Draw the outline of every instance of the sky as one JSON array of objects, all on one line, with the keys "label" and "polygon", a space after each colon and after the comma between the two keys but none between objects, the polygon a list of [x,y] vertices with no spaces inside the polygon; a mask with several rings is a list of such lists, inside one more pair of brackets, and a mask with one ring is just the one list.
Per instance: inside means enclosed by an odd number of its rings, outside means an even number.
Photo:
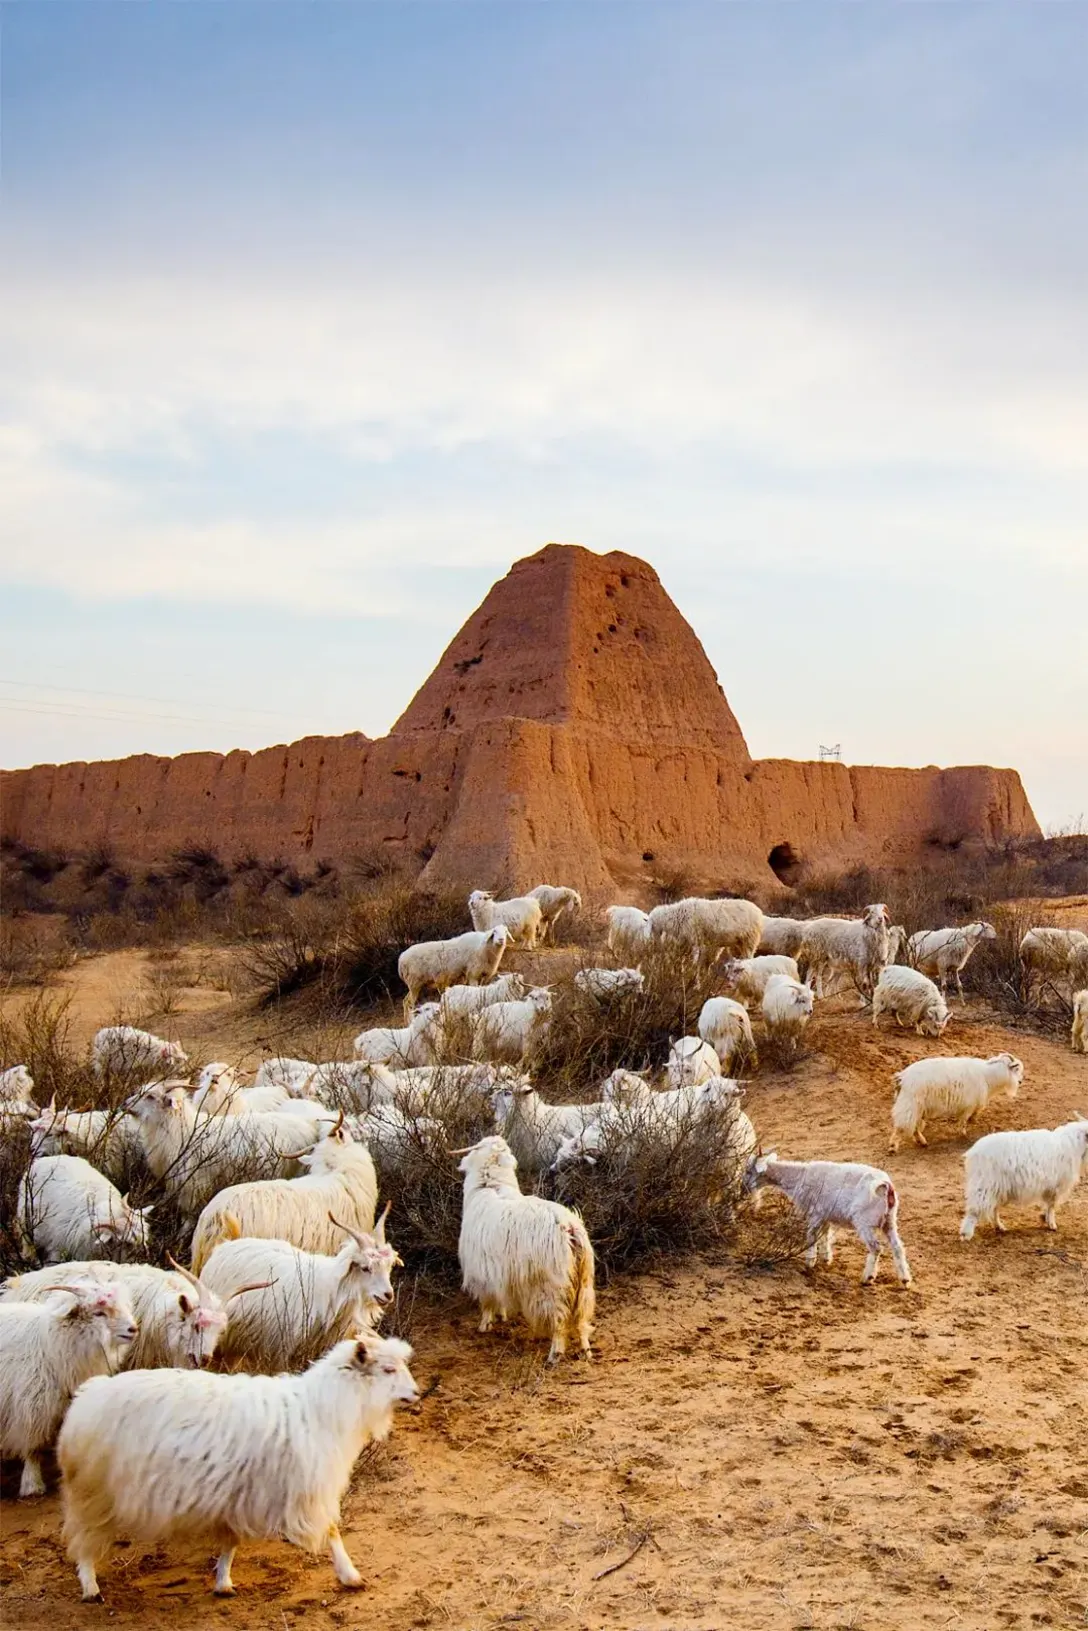
[{"label": "sky", "polygon": [[811,758],[832,742],[855,764],[991,763],[1018,767],[1044,829],[1084,828],[1088,787],[1088,6],[570,3],[242,3],[0,2],[0,764],[263,746],[312,733],[386,732],[465,618],[511,562],[554,539],[646,557],[703,641],[754,755]]}]

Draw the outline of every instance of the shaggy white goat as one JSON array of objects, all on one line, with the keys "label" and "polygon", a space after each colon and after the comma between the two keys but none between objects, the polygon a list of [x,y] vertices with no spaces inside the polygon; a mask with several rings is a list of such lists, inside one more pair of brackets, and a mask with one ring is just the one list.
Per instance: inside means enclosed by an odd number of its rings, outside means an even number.
[{"label": "shaggy white goat", "polygon": [[729,1115],[728,1138],[723,1141],[732,1161],[743,1162],[758,1148],[756,1134],[750,1119],[738,1106],[744,1089],[735,1081],[720,1076],[698,1085],[656,1092],[642,1082],[642,1094],[626,1089],[598,1106],[599,1114],[579,1131],[561,1140],[551,1170],[558,1173],[575,1164],[593,1166],[606,1159],[612,1167],[624,1165],[646,1141],[672,1149],[685,1135],[694,1134],[701,1119],[716,1112]]},{"label": "shaggy white goat", "polygon": [[491,981],[497,972],[509,939],[509,932],[502,923],[485,932],[470,931],[445,940],[416,943],[401,953],[398,962],[399,977],[406,986],[405,1013],[407,1019],[415,1008],[422,990],[432,986],[440,994],[453,984],[481,985]]},{"label": "shaggy white goat", "polygon": [[852,1228],[868,1250],[861,1284],[871,1284],[877,1277],[883,1247],[890,1248],[898,1278],[905,1286],[911,1283],[909,1264],[898,1231],[898,1196],[888,1173],[865,1164],[822,1161],[783,1161],[774,1153],[754,1156],[744,1178],[744,1191],[755,1196],[762,1187],[773,1186],[786,1195],[804,1220],[806,1228],[805,1264],[811,1270],[819,1260],[829,1265],[833,1255],[833,1227],[839,1225]]},{"label": "shaggy white goat", "polygon": [[133,1114],[124,1111],[55,1109],[55,1100],[38,1113],[31,1123],[32,1149],[35,1155],[69,1154],[86,1158],[115,1185],[126,1184],[145,1161],[139,1121]]},{"label": "shaggy white goat", "polygon": [[795,960],[820,998],[825,994],[825,981],[842,977],[852,982],[861,996],[863,1004],[871,994],[888,960],[888,938],[889,918],[887,907],[880,902],[866,906],[860,919],[818,918],[807,922]]},{"label": "shaggy white goat", "polygon": [[443,1012],[439,1002],[424,1003],[413,1013],[407,1025],[399,1028],[380,1027],[364,1030],[354,1039],[353,1050],[356,1059],[394,1066],[430,1065],[437,1062],[443,1049]]},{"label": "shaggy white goat", "polygon": [[201,1279],[224,1299],[241,1296],[242,1292],[263,1282],[260,1290],[253,1289],[232,1315],[220,1348],[225,1357],[241,1360],[248,1369],[271,1372],[296,1370],[366,1324],[373,1326],[393,1297],[391,1275],[401,1259],[385,1238],[386,1207],[372,1235],[339,1224],[331,1213],[328,1220],[348,1237],[335,1256],[303,1251],[284,1240],[242,1237],[237,1219],[228,1220],[238,1232],[213,1250],[201,1272]]},{"label": "shaggy white goat", "polygon": [[698,1085],[722,1074],[722,1066],[718,1055],[713,1046],[699,1036],[688,1036],[676,1040],[671,1044],[665,1068],[665,1077],[668,1088]]},{"label": "shaggy white goat", "polygon": [[464,1289],[481,1306],[480,1332],[488,1332],[495,1318],[523,1317],[533,1336],[550,1336],[549,1363],[563,1357],[571,1335],[585,1354],[589,1353],[595,1304],[594,1253],[581,1216],[558,1203],[519,1191],[516,1158],[502,1137],[486,1137],[464,1153],[458,1169],[464,1174],[463,1211],[458,1250]]},{"label": "shaggy white goat", "polygon": [[768,980],[762,1000],[762,1015],[769,1034],[774,1037],[797,1040],[812,1016],[815,994],[810,986],[788,976],[776,975]]},{"label": "shaggy white goat", "polygon": [[21,1063],[0,1071],[0,1101],[33,1101],[34,1087],[34,1080],[27,1066]]},{"label": "shaggy white goat", "polygon": [[979,1222],[991,1223],[998,1234],[1007,1232],[1000,1215],[1000,1207],[1015,1204],[1038,1204],[1042,1209],[1043,1223],[1048,1230],[1057,1230],[1056,1212],[1074,1190],[1088,1161],[1088,1119],[1082,1117],[1054,1129],[992,1132],[978,1140],[966,1154],[966,1208],[960,1231],[962,1239],[970,1241]]},{"label": "shaggy white goat", "polygon": [[92,1040],[92,1068],[99,1077],[109,1072],[130,1073],[139,1070],[149,1070],[162,1074],[180,1072],[188,1064],[188,1058],[178,1041],[167,1041],[151,1033],[129,1026],[101,1027]]},{"label": "shaggy white goat", "polygon": [[302,1250],[335,1254],[342,1244],[340,1228],[329,1223],[329,1212],[361,1232],[372,1232],[379,1187],[373,1161],[366,1147],[355,1142],[348,1130],[341,1125],[299,1158],[306,1174],[296,1179],[274,1179],[231,1185],[219,1191],[199,1214],[190,1249],[193,1271],[199,1275],[215,1245],[232,1237],[228,1214],[240,1224],[244,1236],[285,1240]]},{"label": "shaggy white goat", "polygon": [[1073,998],[1073,1011],[1071,1031],[1071,1046],[1073,1051],[1082,1054],[1088,1054],[1088,989],[1077,991]]},{"label": "shaggy white goat", "polygon": [[651,935],[655,941],[675,944],[685,948],[696,961],[714,962],[721,956],[745,959],[754,955],[762,935],[764,918],[760,909],[748,900],[727,898],[715,899],[692,897],[654,908],[649,915]]},{"label": "shaggy white goat", "polygon": [[496,1092],[493,1099],[496,1128],[513,1151],[519,1164],[527,1171],[538,1172],[547,1169],[553,1163],[562,1140],[578,1133],[600,1113],[601,1105],[554,1105],[544,1102],[527,1077]]},{"label": "shaggy white goat", "polygon": [[137,1252],[147,1250],[147,1220],[153,1208],[133,1208],[107,1178],[83,1158],[65,1155],[35,1156],[19,1184],[16,1216],[23,1233],[46,1263],[116,1256],[127,1250]]},{"label": "shaggy white goat", "polygon": [[498,926],[505,926],[508,932],[510,946],[534,949],[542,933],[544,914],[540,901],[530,896],[517,897],[497,902],[490,891],[474,890],[468,898],[468,906],[474,929],[478,931],[488,931]]},{"label": "shaggy white goat", "polygon": [[520,1000],[526,995],[527,987],[523,976],[518,973],[509,973],[497,977],[485,985],[455,985],[448,988],[442,994],[441,1005],[445,1019],[458,1019],[477,1013],[480,1009],[498,1002]]},{"label": "shaggy white goat", "polygon": [[316,1063],[284,1056],[275,1056],[262,1062],[255,1076],[253,1086],[259,1088],[267,1086],[282,1087],[292,1096],[304,1096],[308,1091],[309,1079],[317,1068]]},{"label": "shaggy white goat", "polygon": [[784,955],[795,959],[805,931],[808,926],[807,921],[784,917],[766,916],[764,920],[761,937],[756,955]]},{"label": "shaggy white goat", "polygon": [[614,905],[607,908],[605,915],[608,926],[607,944],[609,949],[614,955],[628,963],[639,966],[650,950],[651,941],[650,915],[634,906]]},{"label": "shaggy white goat", "polygon": [[939,1037],[948,1024],[949,1012],[944,998],[936,986],[927,976],[903,965],[888,965],[881,974],[873,996],[873,1024],[878,1025],[882,1013],[891,1012],[899,1025],[912,1028],[920,1035]]},{"label": "shaggy white goat", "polygon": [[310,1079],[309,1089],[318,1101],[338,1110],[342,1108],[361,1114],[378,1104],[392,1102],[396,1092],[397,1073],[386,1065],[362,1059],[347,1061],[330,1061],[319,1064]]},{"label": "shaggy white goat", "polygon": [[191,1095],[191,1101],[197,1110],[207,1115],[278,1112],[297,1102],[285,1084],[271,1081],[246,1087],[233,1067],[223,1062],[216,1062],[203,1067]]},{"label": "shaggy white goat", "polygon": [[552,996],[549,988],[532,988],[523,1001],[492,1004],[479,1011],[473,1018],[471,1049],[473,1059],[500,1064],[518,1064],[545,1033],[550,1019]]},{"label": "shaggy white goat", "polygon": [[132,1310],[122,1291],[116,1286],[81,1281],[53,1292],[40,1304],[0,1301],[0,1455],[23,1459],[19,1498],[45,1494],[40,1453],[53,1442],[75,1391],[87,1379],[117,1367],[137,1332]]},{"label": "shaggy white goat", "polygon": [[367,1145],[377,1165],[394,1170],[414,1150],[438,1148],[444,1140],[443,1123],[435,1118],[405,1111],[398,1104],[387,1104],[376,1107],[366,1114],[345,1117],[345,1125],[357,1142]]},{"label": "shaggy white goat", "polygon": [[644,985],[644,976],[638,968],[615,968],[591,967],[578,970],[573,977],[576,988],[599,1001],[606,1001],[614,997],[641,991]]},{"label": "shaggy white goat", "polygon": [[721,978],[727,992],[747,1008],[761,1006],[768,981],[777,974],[799,981],[798,965],[791,956],[777,954],[756,956],[748,959],[730,959],[720,968]]},{"label": "shaggy white goat", "polygon": [[744,1004],[729,997],[712,997],[705,1002],[700,1012],[697,1027],[699,1037],[713,1049],[717,1056],[722,1070],[728,1070],[738,1055],[745,1059],[755,1057],[755,1044],[748,1012]]},{"label": "shaggy white goat", "polygon": [[912,962],[919,971],[930,976],[937,976],[942,994],[946,994],[949,976],[954,976],[958,993],[964,999],[961,975],[964,967],[978,946],[984,941],[997,939],[997,931],[990,922],[977,921],[961,926],[918,931],[909,937],[908,948]]},{"label": "shaggy white goat", "polygon": [[63,1479],[64,1532],[86,1601],[99,1596],[96,1567],[120,1533],[144,1543],[211,1533],[223,1547],[216,1568],[216,1594],[232,1594],[231,1565],[238,1540],[283,1538],[313,1552],[327,1544],[338,1580],[347,1587],[363,1583],[343,1545],[338,1526],[340,1504],[362,1447],[389,1434],[395,1404],[419,1398],[409,1367],[412,1350],[405,1342],[366,1334],[342,1342],[300,1375],[260,1376],[140,1370],[89,1382],[72,1403],[57,1445]]},{"label": "shaggy white goat", "polygon": [[528,891],[526,898],[534,899],[540,904],[543,919],[539,937],[541,944],[552,938],[556,922],[566,912],[582,911],[582,900],[578,891],[570,887],[541,884]]},{"label": "shaggy white goat", "polygon": [[1088,935],[1077,929],[1064,929],[1041,926],[1029,929],[1022,938],[1019,949],[1021,961],[1028,975],[1029,983],[1048,978],[1069,981],[1071,990],[1088,980]]},{"label": "shaggy white goat", "polygon": [[987,1059],[968,1057],[937,1057],[918,1059],[894,1076],[897,1091],[892,1110],[892,1136],[888,1151],[895,1154],[903,1137],[913,1138],[919,1145],[926,1145],[925,1126],[930,1118],[945,1117],[957,1119],[961,1133],[966,1133],[973,1118],[983,1109],[994,1094],[1002,1091],[1010,1099],[1017,1097],[1024,1073],[1023,1063],[1010,1053],[1004,1052]]}]

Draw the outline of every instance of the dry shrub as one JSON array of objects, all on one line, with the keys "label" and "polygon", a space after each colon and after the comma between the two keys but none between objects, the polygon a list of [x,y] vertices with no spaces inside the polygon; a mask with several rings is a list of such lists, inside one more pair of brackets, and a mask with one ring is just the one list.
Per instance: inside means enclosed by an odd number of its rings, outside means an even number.
[{"label": "dry shrub", "polygon": [[31,1135],[28,1123],[15,1118],[0,1118],[0,1279],[31,1266],[24,1252],[21,1235],[16,1226],[17,1204],[20,1184],[29,1162]]},{"label": "dry shrub", "polygon": [[761,1203],[758,1209],[748,1205],[741,1209],[731,1244],[732,1251],[746,1268],[756,1270],[773,1268],[786,1262],[799,1260],[803,1255],[806,1243],[806,1227],[803,1219],[785,1196],[768,1188],[761,1192]]},{"label": "dry shrub", "polygon": [[21,914],[4,918],[0,923],[0,975],[7,986],[46,984],[58,972],[70,966],[75,956],[66,921],[55,916]]},{"label": "dry shrub", "polygon": [[43,992],[38,993],[14,1015],[0,1014],[0,1061],[4,1067],[25,1063],[35,1081],[35,1101],[44,1106],[55,1095],[58,1107],[88,1108],[115,1102],[109,1095],[114,1084],[108,1080],[100,1083],[93,1074],[88,1056],[75,1050],[71,1040],[71,998]]},{"label": "dry shrub", "polygon": [[[808,1026],[801,1029],[779,1029],[766,1031],[759,1044],[759,1060],[764,1069],[779,1073],[790,1073],[803,1062],[812,1056],[812,1050],[808,1043]],[[738,1067],[737,1074],[744,1073]]]}]

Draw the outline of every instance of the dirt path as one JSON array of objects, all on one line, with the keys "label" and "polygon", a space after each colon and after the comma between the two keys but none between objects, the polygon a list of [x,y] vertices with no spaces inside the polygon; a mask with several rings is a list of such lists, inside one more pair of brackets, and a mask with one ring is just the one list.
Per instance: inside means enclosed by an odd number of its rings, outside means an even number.
[{"label": "dirt path", "polygon": [[963,1143],[953,1138],[886,1157],[891,1072],[920,1053],[1015,1051],[1028,1067],[1021,1100],[992,1106],[979,1128],[1052,1124],[1088,1107],[1088,1063],[1057,1044],[960,1014],[943,1045],[881,1032],[844,1004],[813,1022],[814,1056],[794,1076],[753,1083],[748,1106],[765,1143],[794,1156],[859,1157],[890,1167],[903,1198],[901,1224],[917,1283],[904,1293],[889,1276],[863,1291],[860,1246],[842,1239],[834,1266],[811,1279],[794,1266],[748,1275],[732,1266],[688,1267],[613,1283],[600,1296],[597,1361],[545,1372],[540,1353],[512,1338],[479,1338],[466,1304],[418,1310],[412,1331],[421,1383],[438,1382],[418,1413],[401,1417],[389,1444],[367,1455],[345,1507],[345,1538],[368,1583],[361,1595],[339,1593],[329,1566],[282,1545],[243,1546],[235,1571],[239,1597],[223,1605],[209,1595],[209,1548],[117,1549],[102,1571],[106,1608],[83,1608],[60,1544],[58,1498],[4,1506],[3,1623],[59,1631],[103,1622],[158,1631],[174,1626],[419,1628],[755,1628],[877,1631],[948,1627],[964,1631],[1088,1626],[1088,1188],[1082,1187],[1050,1237],[1024,1214],[1006,1239],[959,1244]]}]

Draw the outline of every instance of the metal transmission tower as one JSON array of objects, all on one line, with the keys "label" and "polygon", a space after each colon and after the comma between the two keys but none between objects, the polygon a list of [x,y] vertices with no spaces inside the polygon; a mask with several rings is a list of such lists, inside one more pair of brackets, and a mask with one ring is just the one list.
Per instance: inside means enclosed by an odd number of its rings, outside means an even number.
[{"label": "metal transmission tower", "polygon": [[841,761],[841,744],[837,743],[832,746],[827,746],[820,743],[819,750],[819,760],[828,760]]}]

